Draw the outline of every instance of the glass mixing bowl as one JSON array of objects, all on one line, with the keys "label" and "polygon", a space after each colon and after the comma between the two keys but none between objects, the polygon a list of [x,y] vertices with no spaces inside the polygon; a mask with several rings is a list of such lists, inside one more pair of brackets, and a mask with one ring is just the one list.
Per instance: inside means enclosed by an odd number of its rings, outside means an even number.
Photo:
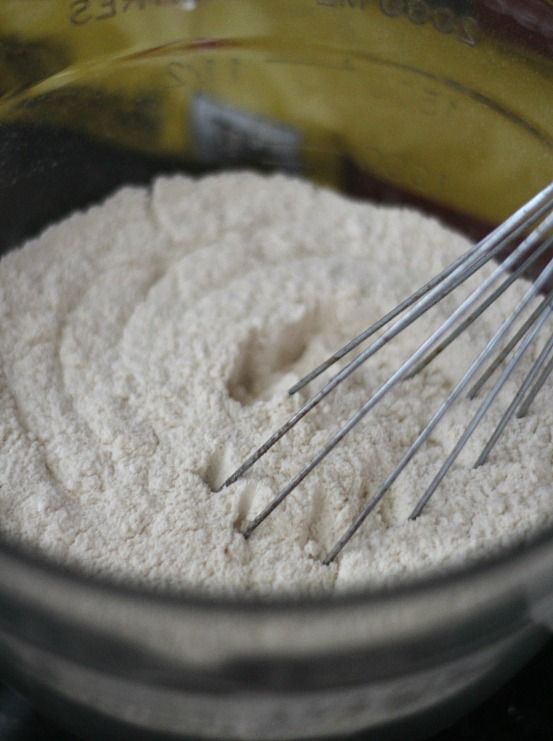
[{"label": "glass mixing bowl", "polygon": [[[279,168],[355,195],[412,204],[436,214],[473,237],[481,234],[548,182],[553,171],[552,63],[553,4],[547,0],[72,0],[0,0],[0,245],[5,252],[76,208],[95,202],[125,182],[149,182],[156,173],[179,170],[195,173],[230,167]],[[29,696],[36,705],[86,738],[296,739],[346,735],[367,728],[367,738],[416,739],[450,723],[515,671],[546,639],[553,624],[553,531],[549,531],[490,560],[392,589],[368,590],[335,598],[218,598],[189,593],[164,594],[89,578],[3,542],[0,546],[0,665],[3,678]]]}]

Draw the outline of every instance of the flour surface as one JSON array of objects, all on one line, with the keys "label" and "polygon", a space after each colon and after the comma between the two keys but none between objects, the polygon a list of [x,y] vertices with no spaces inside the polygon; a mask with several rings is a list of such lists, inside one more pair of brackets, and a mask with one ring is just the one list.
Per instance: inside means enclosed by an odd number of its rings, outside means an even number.
[{"label": "flour surface", "polygon": [[158,179],[151,189],[125,188],[101,205],[73,215],[0,261],[0,529],[5,536],[96,574],[147,583],[154,586],[248,591],[331,590],[392,581],[474,558],[517,538],[524,538],[553,519],[553,386],[547,387],[527,418],[513,421],[487,465],[475,471],[470,467],[516,387],[511,383],[423,514],[415,523],[406,521],[412,508],[480,403],[462,400],[447,417],[338,560],[327,568],[320,561],[389,471],[524,289],[521,283],[418,377],[397,387],[246,542],[239,529],[258,512],[458,302],[459,296],[449,299],[366,364],[302,422],[238,483],[219,493],[212,492],[245,456],[308,398],[308,390],[291,399],[285,392],[297,379],[468,247],[464,239],[416,212],[356,203],[296,180],[241,173],[192,180],[181,176]]}]

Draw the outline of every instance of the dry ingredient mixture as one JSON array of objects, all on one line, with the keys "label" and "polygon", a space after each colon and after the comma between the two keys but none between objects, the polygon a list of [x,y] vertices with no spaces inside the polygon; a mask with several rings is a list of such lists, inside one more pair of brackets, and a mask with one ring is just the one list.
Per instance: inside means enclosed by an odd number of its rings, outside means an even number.
[{"label": "dry ingredient mixture", "polygon": [[[211,491],[325,379],[291,399],[285,390],[347,339],[372,322],[468,246],[461,237],[416,212],[355,203],[292,178],[239,173],[194,180],[181,176],[158,179],[151,189],[125,188],[101,205],[73,215],[0,262],[0,531],[9,538],[92,573],[154,585],[247,591],[332,590],[391,581],[476,557],[552,521],[553,388],[547,387],[527,418],[513,421],[485,467],[472,471],[471,464],[500,416],[501,404],[490,415],[418,521],[406,521],[411,509],[477,407],[465,399],[454,408],[337,561],[327,568],[320,561],[395,463],[524,288],[518,285],[420,376],[399,386],[246,542],[239,531],[301,466],[457,303],[449,299],[364,366],[301,423],[239,482],[218,494]],[[511,382],[503,399],[515,391]]]}]

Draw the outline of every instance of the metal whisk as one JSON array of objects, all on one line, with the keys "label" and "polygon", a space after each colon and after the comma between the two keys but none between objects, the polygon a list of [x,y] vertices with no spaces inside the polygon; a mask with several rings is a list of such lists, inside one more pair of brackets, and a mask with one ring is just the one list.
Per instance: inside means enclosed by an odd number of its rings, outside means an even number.
[{"label": "metal whisk", "polygon": [[[391,325],[335,375],[255,451],[243,463],[222,485],[221,490],[235,482],[293,427],[323,399],[380,349],[495,257],[499,259],[506,248],[518,245],[493,271],[372,395],[329,440],[326,444],[246,527],[242,534],[247,538],[379,402],[399,382],[415,375],[451,343],[495,301],[553,245],[553,182],[490,234],[384,316],[340,349],[291,388],[288,393],[294,394],[386,325]],[[418,436],[323,561],[327,565],[334,560],[378,504],[450,408],[472,383],[468,395],[473,399],[493,373],[506,362],[499,376],[482,401],[467,427],[414,507],[409,519],[419,516],[514,370],[550,319],[553,312],[553,290],[547,286],[553,275],[553,258],[546,264],[513,311],[502,323],[430,419]],[[524,416],[553,369],[553,332],[547,340],[477,460],[474,467],[485,463],[502,432],[513,416]],[[503,343],[529,306],[543,292],[542,300],[502,348]],[[489,359],[491,364],[477,377]]]}]

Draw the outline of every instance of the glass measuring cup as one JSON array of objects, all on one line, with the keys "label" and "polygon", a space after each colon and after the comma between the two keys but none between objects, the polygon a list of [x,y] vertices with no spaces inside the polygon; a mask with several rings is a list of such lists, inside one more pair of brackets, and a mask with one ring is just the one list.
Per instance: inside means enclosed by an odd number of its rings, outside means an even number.
[{"label": "glass measuring cup", "polygon": [[[505,217],[549,180],[553,158],[550,106],[551,5],[540,0],[486,0],[481,2],[429,0],[248,0],[182,2],[178,0],[74,0],[65,4],[30,0],[22,13],[20,0],[4,0],[1,15],[3,93],[0,105],[0,119],[4,125],[28,126],[80,134],[102,147],[159,159],[158,167],[178,166],[194,171],[241,165],[285,169],[361,195],[412,202],[436,211],[476,234]],[[22,181],[33,171],[61,166],[55,145],[28,168],[11,167],[7,178]]]}]

